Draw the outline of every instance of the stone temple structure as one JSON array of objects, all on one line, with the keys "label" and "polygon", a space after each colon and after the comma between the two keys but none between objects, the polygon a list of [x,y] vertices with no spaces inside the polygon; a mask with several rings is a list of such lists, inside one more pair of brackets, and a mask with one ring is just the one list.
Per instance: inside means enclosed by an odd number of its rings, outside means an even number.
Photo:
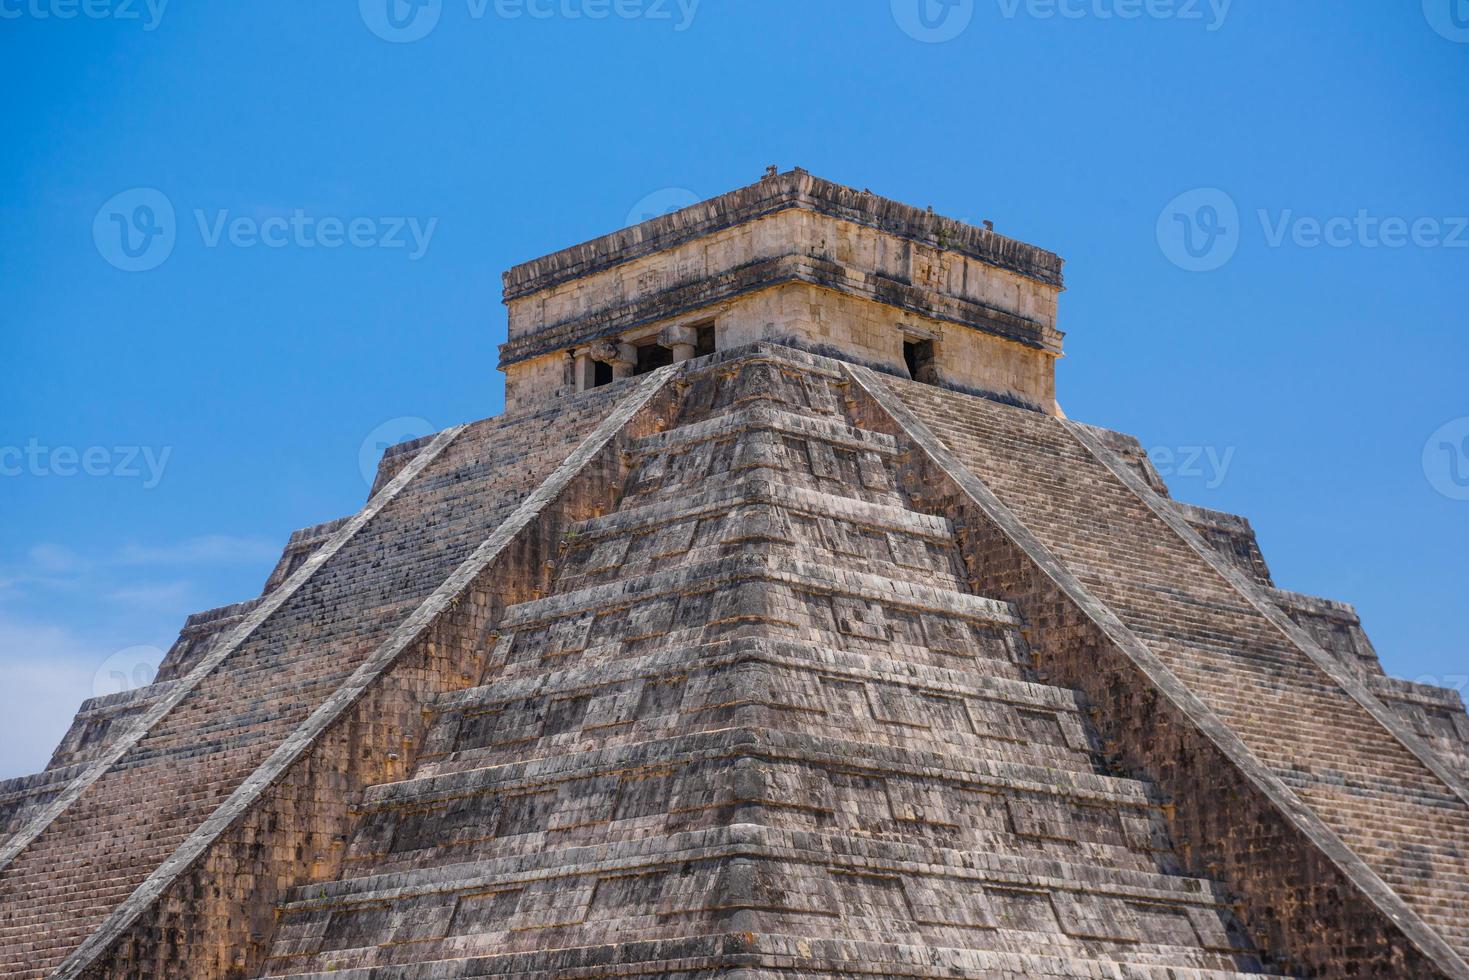
[{"label": "stone temple structure", "polygon": [[1061,260],[1042,249],[794,171],[514,268],[507,274],[506,413],[388,450],[369,501],[350,517],[294,533],[260,597],[191,617],[152,685],[85,704],[46,772],[0,785],[0,974],[7,977],[308,978],[323,980],[526,977],[781,980],[915,978],[1469,977],[1469,719],[1455,693],[1386,677],[1351,605],[1278,589],[1245,519],[1175,502],[1133,438],[1066,419],[1054,398]]}]

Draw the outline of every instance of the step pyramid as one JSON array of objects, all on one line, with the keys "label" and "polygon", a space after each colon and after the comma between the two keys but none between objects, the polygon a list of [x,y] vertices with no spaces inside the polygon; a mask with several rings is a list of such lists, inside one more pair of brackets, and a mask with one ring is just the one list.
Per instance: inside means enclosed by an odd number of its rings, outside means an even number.
[{"label": "step pyramid", "polygon": [[1236,976],[1262,968],[1219,883],[1182,873],[1152,786],[1107,772],[1078,694],[1038,682],[1014,606],[972,591],[949,519],[916,510],[898,484],[896,439],[852,425],[843,409],[845,377],[756,354],[685,376],[683,403],[667,428],[627,447],[628,477],[614,511],[569,527],[548,595],[509,608],[487,646],[485,684],[439,697],[411,778],[371,788],[362,803],[340,881],[297,889],[284,905],[265,975],[328,977],[369,969],[372,977],[447,976],[548,976],[612,960],[642,976],[715,976],[741,964],[761,975],[984,975],[996,970],[1057,977],[1124,968],[1130,976]]},{"label": "step pyramid", "polygon": [[1175,501],[1136,438],[1067,420],[1054,397],[1061,259],[1042,249],[796,171],[533,261],[507,272],[506,413],[388,448],[361,511],[293,533],[260,596],[190,617],[150,685],[86,701],[44,772],[0,783],[0,976],[26,978],[423,980],[462,977],[802,980],[821,978],[1469,977],[1469,717],[1456,691],[1388,677],[1352,606],[1278,588],[1247,519]]}]

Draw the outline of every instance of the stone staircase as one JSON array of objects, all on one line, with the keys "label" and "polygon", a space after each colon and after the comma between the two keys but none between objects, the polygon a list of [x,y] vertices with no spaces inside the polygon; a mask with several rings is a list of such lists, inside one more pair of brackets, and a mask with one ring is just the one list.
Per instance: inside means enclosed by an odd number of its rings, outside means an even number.
[{"label": "stone staircase", "polygon": [[[157,963],[181,976],[225,975],[241,954],[236,936],[256,933],[245,910],[253,895],[305,879],[332,865],[335,823],[355,780],[376,782],[396,769],[388,756],[403,718],[422,722],[416,694],[360,700],[370,720],[319,742],[335,761],[248,783],[472,553],[615,407],[622,392],[598,390],[536,413],[495,419],[446,432],[400,467],[402,479],[332,535],[333,543],[254,604],[218,613],[227,620],[248,609],[238,627],[183,636],[165,664],[166,679],[142,689],[89,702],[59,752],[75,762],[0,790],[0,977],[37,978],[68,972],[80,947],[112,922],[152,876],[177,876],[195,864],[179,854],[210,820],[251,836],[250,819],[260,819],[263,832],[201,872],[218,875],[159,914],[178,914],[186,923],[157,927],[167,942],[146,934],[121,958],[148,962],[113,967],[113,975],[138,975]],[[439,644],[432,657],[404,669],[424,691],[449,688],[462,671],[447,644]],[[268,786],[278,788],[284,802],[268,813],[258,805]]]},{"label": "stone staircase", "polygon": [[[1088,589],[1293,792],[1460,956],[1469,955],[1469,922],[1462,913],[1469,898],[1469,807],[1450,784],[1281,629],[1149,507],[1146,494],[1128,486],[1073,426],[1042,415],[906,381],[884,380],[905,404]],[[1452,772],[1456,757],[1435,760]]]},{"label": "stone staircase", "polygon": [[1108,772],[1078,695],[1037,681],[1015,607],[971,592],[949,520],[914,511],[898,483],[894,437],[853,427],[845,414],[845,377],[818,360],[764,351],[715,360],[681,378],[683,404],[667,429],[633,443],[619,507],[568,532],[549,594],[509,608],[483,646],[487,667],[480,686],[438,696],[406,780],[370,787],[359,805],[340,880],[296,889],[282,907],[264,975],[337,977],[620,976],[700,977],[1013,976],[1200,977],[1257,974],[1263,966],[1218,883],[1188,873],[1169,840],[1156,790]]}]

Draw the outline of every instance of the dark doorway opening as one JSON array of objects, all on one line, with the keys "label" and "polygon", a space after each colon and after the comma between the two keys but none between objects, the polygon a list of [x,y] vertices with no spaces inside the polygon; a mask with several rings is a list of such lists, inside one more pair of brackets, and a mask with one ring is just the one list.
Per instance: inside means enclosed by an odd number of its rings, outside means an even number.
[{"label": "dark doorway opening", "polygon": [[669,348],[654,343],[638,348],[638,356],[635,374],[641,375],[673,363],[673,351]]},{"label": "dark doorway opening", "polygon": [[717,348],[717,342],[715,324],[707,323],[696,327],[696,345],[695,356],[703,356],[714,353]]},{"label": "dark doorway opening", "polygon": [[933,378],[934,356],[933,342],[929,340],[904,340],[904,358],[910,377],[918,381],[932,383]]},{"label": "dark doorway opening", "polygon": [[611,364],[596,360],[593,364],[593,387],[600,387],[609,384],[613,381],[613,369]]}]

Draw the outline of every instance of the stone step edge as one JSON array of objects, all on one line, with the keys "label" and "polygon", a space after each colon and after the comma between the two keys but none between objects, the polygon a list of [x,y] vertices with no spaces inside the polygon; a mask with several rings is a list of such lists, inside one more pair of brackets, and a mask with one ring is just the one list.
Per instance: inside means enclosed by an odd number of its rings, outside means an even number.
[{"label": "stone step edge", "polygon": [[428,961],[424,963],[352,968],[348,970],[275,975],[302,980],[472,980],[491,977],[521,978],[553,976],[565,980],[687,972],[698,970],[718,971],[725,980],[780,980],[794,974],[839,974],[915,980],[991,980],[998,975],[1054,978],[1107,977],[1111,980],[1289,980],[1283,975],[1135,964],[1122,960],[923,946],[784,934],[743,932],[535,951]]},{"label": "stone step edge", "polygon": [[[432,778],[445,778],[505,765],[528,764],[564,757],[571,751],[578,751],[577,733],[566,733],[568,738],[558,734],[445,753],[424,753],[419,756],[416,775],[386,785],[394,785]],[[1013,747],[1033,744],[1026,739],[958,732],[941,733],[929,742],[929,746],[941,746],[946,757],[968,759],[993,757],[995,746]],[[1068,745],[1050,746],[1076,764],[1043,765],[1034,763],[997,761],[994,765],[1014,765],[1072,775],[1094,776],[1099,774],[1085,764],[1093,755],[1093,749]],[[726,729],[659,729],[642,731],[607,748],[627,748],[667,738],[692,737]],[[729,727],[756,728],[760,723],[744,720],[729,722]],[[1049,791],[1044,795],[1080,800],[1084,797],[1071,793]],[[1006,789],[1024,790],[1026,780],[1003,783]],[[756,709],[769,707],[754,701],[744,701],[734,706]],[[894,749],[892,742],[875,742],[870,744],[880,749]],[[1005,776],[996,774],[986,777],[991,784],[1007,780]],[[598,728],[628,728],[632,723],[615,723]],[[616,737],[617,731],[605,737],[595,728],[589,738]],[[871,768],[870,759],[862,768]],[[510,757],[518,749],[522,755]]]},{"label": "stone step edge", "polygon": [[732,437],[750,431],[768,431],[805,438],[813,438],[835,446],[892,457],[897,455],[896,439],[892,436],[858,428],[838,417],[805,415],[756,402],[713,417],[683,425],[633,440],[623,453],[626,458],[635,459],[669,450]]},{"label": "stone step edge", "polygon": [[618,534],[635,532],[729,511],[741,506],[764,505],[783,508],[820,518],[826,517],[881,530],[920,536],[938,543],[953,544],[954,527],[948,519],[889,505],[869,502],[784,483],[761,473],[744,476],[732,484],[694,493],[677,500],[657,502],[633,507],[571,525],[568,537],[597,541]]},{"label": "stone step edge", "polygon": [[652,550],[630,559],[626,555],[614,561],[587,562],[576,568],[563,567],[556,579],[555,594],[569,594],[600,585],[614,584],[638,576],[657,574],[753,555],[843,570],[896,581],[915,583],[925,587],[969,594],[967,576],[962,577],[943,565],[936,569],[931,565],[920,567],[895,560],[826,547],[821,544],[805,545],[795,541],[781,530],[764,523],[759,516],[744,514],[737,518],[735,526],[724,529],[730,535],[719,540],[680,549]]},{"label": "stone step edge", "polygon": [[614,684],[662,679],[703,669],[747,663],[759,663],[806,672],[838,675],[845,679],[890,683],[947,696],[969,697],[1012,705],[1081,714],[1088,709],[1078,693],[1071,689],[966,670],[908,662],[792,640],[757,637],[742,637],[730,640],[718,640],[599,665],[564,667],[540,674],[499,679],[483,685],[438,695],[431,708],[437,712],[450,712],[538,696],[554,696],[607,688]]},{"label": "stone step edge", "polygon": [[[994,972],[972,974],[951,968],[936,973],[914,963],[888,963],[869,957],[857,965],[844,959],[823,960],[815,956],[739,954],[621,963],[614,973],[604,965],[568,970],[560,965],[567,953],[610,948],[605,946],[552,948],[527,953],[497,954],[460,947],[458,957],[446,958],[440,950],[435,958],[408,964],[387,964],[321,973],[268,973],[268,980],[290,977],[404,977],[400,970],[433,970],[410,974],[418,980],[456,976],[444,971],[448,964],[463,964],[466,968],[486,964],[502,957],[515,957],[530,973],[500,973],[492,975],[570,978],[646,977],[671,973],[688,979],[691,970],[716,970],[719,980],[781,979],[800,969],[799,976],[813,977],[809,970],[835,971],[843,976],[864,975],[887,977],[995,977]],[[986,949],[957,949],[953,947],[916,947],[931,955],[936,950],[992,960],[1011,970],[1001,976],[1045,976],[1074,980],[1079,976],[1105,976],[1122,980],[1153,977],[1162,980],[1199,980],[1203,978],[1268,978],[1272,975],[1173,965],[1177,960],[1206,957],[1217,960],[1239,957],[1259,958],[1256,950],[1231,946],[1164,944],[1112,937],[1097,937],[1063,932],[1058,935],[1077,945],[1075,958],[1047,957],[1057,972],[1014,974],[1017,960],[1038,964],[1044,954],[1024,954]],[[1008,943],[1032,948],[1055,947],[1057,934],[993,926],[961,926]],[[292,970],[292,961],[309,963],[355,952],[387,948],[400,944],[390,943],[313,952],[271,953],[267,958],[268,970]],[[484,932],[412,942],[420,945],[456,942],[488,938]],[[727,910],[741,912],[779,911],[752,904]],[[1192,922],[1196,915],[1211,915],[1211,911],[1190,906],[1183,910]],[[822,939],[815,942],[871,945],[850,939]],[[1103,969],[1105,973],[1076,973],[1081,965]],[[747,967],[769,965],[780,972],[754,972]],[[555,965],[532,968],[541,959],[552,959]],[[944,927],[941,923],[924,923],[917,926]]]},{"label": "stone step edge", "polygon": [[794,345],[784,340],[761,339],[726,348],[688,362],[687,378],[696,378],[710,374],[720,374],[727,378],[735,378],[742,369],[751,364],[762,364],[777,367],[784,373],[798,378],[804,375],[814,375],[830,383],[834,388],[846,389],[853,381],[844,368],[849,361]]},{"label": "stone step edge", "polygon": [[715,373],[732,380],[747,366],[761,364],[774,367],[794,376],[814,375],[838,387],[844,387],[851,382],[841,369],[841,361],[770,340],[756,340],[694,359],[685,376],[689,381]]},{"label": "stone step edge", "polygon": [[[1461,713],[1466,709],[1460,690],[1386,675],[1364,675],[1364,682],[1381,698],[1385,698],[1401,704],[1410,704],[1417,707]],[[1469,743],[1465,743],[1465,750],[1469,752]]]},{"label": "stone step edge", "polygon": [[995,625],[1018,627],[1022,622],[1013,605],[988,598],[865,573],[831,569],[827,566],[768,555],[742,555],[596,585],[508,607],[500,628],[506,632],[580,613],[612,611],[669,594],[691,591],[690,587],[754,580],[772,581],[819,593],[849,596],[926,612],[951,615]]},{"label": "stone step edge", "polygon": [[889,776],[918,778],[1077,801],[1086,804],[1152,809],[1166,805],[1148,783],[1123,777],[974,758],[957,752],[933,752],[774,729],[733,727],[716,731],[672,736],[534,760],[513,762],[401,780],[369,787],[360,805],[364,810],[391,805],[397,794],[410,794],[416,804],[480,794],[490,785],[551,785],[594,775],[710,759],[751,757],[779,763],[831,766]]},{"label": "stone step edge", "polygon": [[[754,824],[735,824],[713,829],[652,836],[611,844],[589,845],[299,886],[291,891],[295,896],[278,906],[278,914],[383,903],[426,895],[501,889],[508,884],[650,871],[697,861],[747,859],[829,868],[841,872],[963,879],[997,888],[1104,896],[1144,902],[1227,908],[1232,901],[1222,885],[1209,879],[1070,863],[1053,859],[1019,859],[995,854],[772,828]],[[1036,864],[1052,873],[1036,874],[975,866],[983,861]],[[1089,883],[1084,872],[1090,868],[1103,872],[1109,880]]]}]

